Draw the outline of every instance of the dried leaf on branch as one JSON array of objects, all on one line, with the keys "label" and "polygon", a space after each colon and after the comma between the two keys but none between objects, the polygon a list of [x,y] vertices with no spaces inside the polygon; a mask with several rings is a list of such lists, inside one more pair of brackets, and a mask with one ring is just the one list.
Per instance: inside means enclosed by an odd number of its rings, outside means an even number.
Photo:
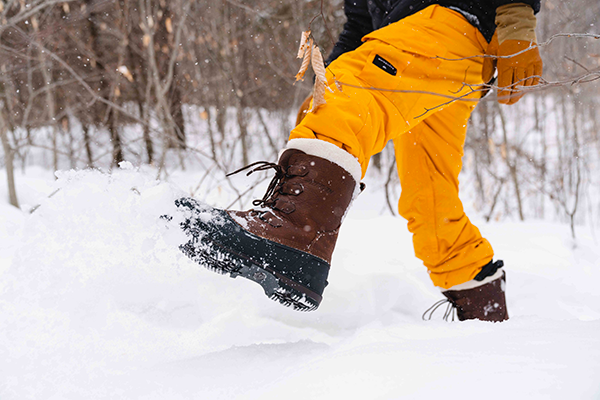
[{"label": "dried leaf on branch", "polygon": [[[296,75],[296,81],[303,80],[305,74],[307,70],[311,60],[311,55],[312,45],[311,47],[307,49],[303,49],[302,56],[297,58],[303,58],[303,60],[300,69]],[[298,55],[301,55],[300,51]]]},{"label": "dried leaf on branch", "polygon": [[321,53],[319,49],[315,44],[313,46],[311,54],[311,58],[312,66],[316,76],[316,79],[324,83],[326,82],[325,71],[326,73],[324,62]]},{"label": "dried leaf on branch", "polygon": [[309,46],[308,41],[310,36],[311,30],[302,32],[302,34],[299,48],[297,58],[302,59],[305,55],[306,51]]},{"label": "dried leaf on branch", "polygon": [[327,104],[324,95],[327,88],[325,72],[325,67],[323,59],[320,51],[317,46],[313,46],[312,50],[311,55],[312,66],[316,76],[315,81],[313,92],[313,107],[311,111],[315,111],[320,105]]},{"label": "dried leaf on branch", "polygon": [[302,80],[308,68],[309,62],[312,66],[313,70],[315,73],[315,82],[313,90],[313,107],[311,111],[315,111],[320,105],[326,104],[324,96],[327,88],[326,79],[326,71],[322,55],[318,47],[310,36],[310,31],[304,31],[302,34],[297,57],[303,59],[302,65],[296,76],[296,81]]}]

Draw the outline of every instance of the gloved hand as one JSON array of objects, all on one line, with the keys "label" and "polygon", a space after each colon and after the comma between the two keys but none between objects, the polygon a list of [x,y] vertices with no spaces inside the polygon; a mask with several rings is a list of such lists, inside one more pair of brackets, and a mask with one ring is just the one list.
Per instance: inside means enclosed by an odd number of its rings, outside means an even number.
[{"label": "gloved hand", "polygon": [[[484,62],[482,75],[485,83],[489,82],[494,74],[494,70],[498,69],[498,86],[503,89],[498,91],[498,102],[504,104],[514,104],[523,96],[523,92],[515,86],[521,86],[526,87],[536,85],[539,83],[543,68],[543,64],[537,47],[510,58],[485,58]],[[498,44],[498,39],[496,34],[495,34],[487,49],[486,54],[502,57],[518,53],[530,47],[531,42],[515,40],[505,40],[502,44]]]},{"label": "gloved hand", "polygon": [[299,109],[297,116],[296,122],[296,126],[299,125],[306,115],[310,110],[310,104],[312,100],[312,94],[305,99]]},{"label": "gloved hand", "polygon": [[[543,68],[542,60],[540,56],[539,49],[535,47],[520,54],[507,58],[484,58],[482,77],[485,83],[489,82],[493,76],[495,68],[498,72],[498,86],[501,88],[498,93],[498,101],[503,104],[515,104],[524,94],[516,86],[533,86],[539,83]],[[488,46],[486,54],[499,57],[512,56],[536,44],[535,29],[535,17],[531,8],[527,5],[518,3],[498,7],[496,21],[497,27],[496,32]]]}]

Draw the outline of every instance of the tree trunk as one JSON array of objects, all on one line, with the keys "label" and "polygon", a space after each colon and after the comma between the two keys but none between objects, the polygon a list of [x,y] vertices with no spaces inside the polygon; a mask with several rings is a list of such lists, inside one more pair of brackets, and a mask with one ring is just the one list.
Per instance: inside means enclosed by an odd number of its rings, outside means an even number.
[{"label": "tree trunk", "polygon": [[206,113],[207,119],[207,126],[210,142],[211,149],[211,153],[213,160],[217,163],[218,163],[218,159],[216,147],[216,143],[214,135],[214,132],[212,128],[212,120],[211,111],[209,107],[204,107],[204,112]]},{"label": "tree trunk", "polygon": [[225,131],[227,116],[227,108],[225,104],[219,100],[219,96],[216,96],[216,104],[215,109],[216,115],[215,120],[216,118],[216,124],[218,132],[220,135],[219,142],[222,143],[226,137]]},{"label": "tree trunk", "polygon": [[373,167],[377,169],[380,173],[382,169],[382,154],[381,152],[372,156],[371,160]]},{"label": "tree trunk", "polygon": [[172,86],[174,86],[173,91],[171,106],[171,112],[173,120],[175,124],[176,142],[176,147],[183,150],[186,149],[186,136],[184,119],[182,105],[182,101],[181,92],[177,85],[176,81],[174,78]]},{"label": "tree trunk", "polygon": [[150,136],[149,121],[144,110],[144,106],[141,96],[138,100],[138,104],[139,116],[143,123],[143,139],[145,144],[148,157],[148,164],[152,164],[154,160],[154,148],[152,140]]},{"label": "tree trunk", "polygon": [[14,175],[14,152],[10,145],[7,133],[5,122],[1,113],[0,114],[0,135],[5,156],[5,161],[7,178],[9,197],[9,203],[15,207],[19,208],[18,199],[17,199],[15,182]]},{"label": "tree trunk", "polygon": [[94,167],[93,159],[93,155],[91,147],[91,139],[89,135],[89,127],[87,124],[83,124],[82,127],[84,138],[84,144],[86,152],[87,160],[88,160],[87,167],[92,168]]},{"label": "tree trunk", "polygon": [[240,138],[242,149],[242,165],[249,165],[248,150],[248,142],[247,138],[248,134],[247,127],[247,117],[244,108],[243,100],[238,98],[237,113],[237,119],[238,125],[240,132]]},{"label": "tree trunk", "polygon": [[[46,105],[48,113],[48,120],[50,124],[52,138],[51,136],[53,155],[53,167],[55,171],[59,168],[58,164],[59,160],[58,155],[58,134],[59,130],[56,119],[56,104],[53,90],[47,89],[45,91]],[[47,64],[45,54],[39,51],[39,59],[41,66],[42,75],[46,86],[52,85],[52,77],[51,73],[52,63]]]},{"label": "tree trunk", "polygon": [[116,121],[116,113],[113,108],[110,112],[108,127],[110,134],[112,144],[113,148],[113,165],[117,166],[120,162],[124,161],[124,158],[122,148],[122,143],[118,127]]},{"label": "tree trunk", "polygon": [[500,118],[503,136],[503,141],[505,148],[506,152],[506,156],[505,161],[510,173],[511,178],[514,186],[518,209],[519,217],[521,221],[524,221],[523,205],[522,202],[520,186],[518,178],[517,169],[517,158],[511,159],[511,153],[507,137],[507,130],[505,117],[499,105],[498,107],[498,113]]}]

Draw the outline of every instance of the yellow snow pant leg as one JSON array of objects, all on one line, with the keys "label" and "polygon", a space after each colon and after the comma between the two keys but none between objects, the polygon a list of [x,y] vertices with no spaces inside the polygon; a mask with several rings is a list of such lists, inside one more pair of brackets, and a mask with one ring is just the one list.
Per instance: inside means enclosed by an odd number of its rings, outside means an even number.
[{"label": "yellow snow pant leg", "polygon": [[400,214],[408,220],[408,229],[412,233],[415,255],[424,262],[435,285],[444,288],[448,288],[470,280],[493,258],[493,250],[488,241],[482,237],[479,231],[470,221],[466,215],[459,197],[459,185],[458,176],[462,167],[463,147],[466,135],[466,127],[469,116],[474,107],[473,103],[456,102],[447,108],[430,116],[403,135],[394,140],[398,174],[400,178],[402,190],[398,208]]},{"label": "yellow snow pant leg", "polygon": [[[327,68],[326,104],[309,113],[291,133],[290,138],[314,138],[327,141],[343,148],[358,159],[364,176],[371,156],[383,150],[388,141],[401,138],[409,132],[420,132],[431,137],[426,139],[445,151],[444,144],[452,141],[457,152],[462,152],[466,122],[480,95],[472,89],[481,83],[482,59],[487,43],[481,34],[461,14],[444,7],[433,5],[418,13],[373,32],[363,38],[363,44],[354,51],[343,54]],[[459,162],[450,170],[436,170],[436,164],[420,169],[417,178],[406,181],[418,186],[428,184],[427,207],[419,201],[411,206],[407,196],[406,209],[401,213],[409,218],[409,227],[415,236],[415,249],[417,256],[425,262],[435,285],[445,288],[470,280],[491,258],[491,248],[480,236],[476,228],[468,224],[458,197],[458,187],[447,193],[448,181],[439,178],[433,172],[445,176],[453,173],[452,183],[460,170],[460,156],[456,158],[444,158],[445,162]],[[448,221],[458,220],[463,222],[445,224],[441,231],[435,224],[447,217],[443,215],[456,206],[460,208],[462,216],[457,218],[456,212],[447,215]],[[463,121],[461,125],[451,124],[446,129],[434,130],[443,126],[447,117]],[[438,113],[440,121],[433,129],[426,128]],[[430,236],[426,245],[418,245],[422,236]],[[470,250],[487,247],[488,251],[474,254]],[[482,244],[476,248],[473,244],[475,235]],[[398,146],[399,150],[413,151],[407,146]],[[468,234],[461,234],[467,228],[473,230]],[[426,166],[427,160],[418,160]]]}]

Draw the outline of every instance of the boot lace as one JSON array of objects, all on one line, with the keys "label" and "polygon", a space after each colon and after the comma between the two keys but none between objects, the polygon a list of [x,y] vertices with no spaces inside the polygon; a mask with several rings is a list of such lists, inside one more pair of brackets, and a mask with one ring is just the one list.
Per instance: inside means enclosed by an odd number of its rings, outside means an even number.
[{"label": "boot lace", "polygon": [[456,306],[453,302],[448,299],[444,299],[436,302],[428,309],[423,313],[422,318],[424,320],[431,320],[434,313],[441,307],[446,305],[446,309],[443,316],[443,321],[449,321],[451,317],[451,321],[455,321],[456,311]]},{"label": "boot lace", "polygon": [[251,203],[256,207],[264,207],[273,208],[277,199],[274,196],[278,191],[282,182],[287,175],[283,167],[276,163],[262,161],[258,161],[241,168],[226,175],[228,177],[236,174],[248,169],[251,169],[245,174],[248,176],[257,171],[265,171],[271,169],[275,169],[275,175],[272,179],[262,199],[256,199]]}]

